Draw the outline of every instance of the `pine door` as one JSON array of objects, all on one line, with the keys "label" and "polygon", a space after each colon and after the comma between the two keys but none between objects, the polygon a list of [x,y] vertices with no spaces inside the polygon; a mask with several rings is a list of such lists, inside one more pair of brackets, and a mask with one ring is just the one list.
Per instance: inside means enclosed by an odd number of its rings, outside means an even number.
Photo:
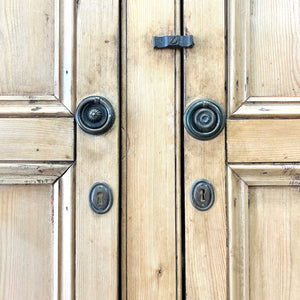
[{"label": "pine door", "polygon": [[[0,137],[0,299],[241,299],[298,299],[300,294],[300,203],[300,138],[300,95],[299,0],[194,0],[176,1],[32,0],[1,0],[0,5]],[[201,141],[188,133],[183,122],[185,113],[197,100],[210,99],[221,105],[226,114],[226,126],[215,138]],[[104,96],[114,108],[115,120],[110,130],[100,135],[89,134],[75,124],[75,111],[82,100],[90,96]],[[112,206],[105,214],[94,213],[89,202],[89,189],[97,182],[106,182],[112,190]],[[200,179],[208,180],[214,188],[214,204],[207,210],[198,210],[191,202],[193,184]],[[193,35],[195,47],[184,49],[153,49],[153,36],[176,35]]]}]

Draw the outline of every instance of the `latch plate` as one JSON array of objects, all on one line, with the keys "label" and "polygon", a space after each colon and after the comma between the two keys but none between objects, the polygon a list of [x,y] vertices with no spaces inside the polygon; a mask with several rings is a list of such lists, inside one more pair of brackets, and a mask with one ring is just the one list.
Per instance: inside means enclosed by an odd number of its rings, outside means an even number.
[{"label": "latch plate", "polygon": [[187,35],[183,36],[179,35],[171,35],[167,36],[159,36],[161,37],[155,36],[153,38],[153,47],[157,49],[161,49],[168,48],[172,49],[185,48],[190,48],[194,46],[193,36],[191,35]]}]

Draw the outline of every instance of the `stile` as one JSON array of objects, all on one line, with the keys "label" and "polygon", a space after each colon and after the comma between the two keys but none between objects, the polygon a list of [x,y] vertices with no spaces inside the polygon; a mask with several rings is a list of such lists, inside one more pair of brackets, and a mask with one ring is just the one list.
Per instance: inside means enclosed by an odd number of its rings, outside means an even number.
[{"label": "stile", "polygon": [[124,51],[122,59],[126,62],[126,69],[123,73],[123,85],[127,84],[123,96],[124,105],[123,110],[126,115],[123,142],[126,149],[123,155],[127,155],[122,165],[126,167],[123,183],[127,198],[123,202],[126,207],[126,236],[122,238],[126,243],[126,261],[123,261],[123,277],[126,277],[126,298],[131,299],[176,299],[176,202],[176,188],[175,183],[176,177],[175,160],[177,124],[175,122],[176,103],[179,78],[174,68],[180,64],[174,50],[153,50],[152,37],[173,34],[179,28],[175,26],[174,11],[175,7],[174,2],[143,1],[129,1],[124,3],[123,12],[123,25],[127,30],[123,42]]},{"label": "stile", "polygon": [[[118,256],[119,236],[119,109],[119,1],[114,1],[109,4],[105,1],[89,1],[77,1],[77,105],[84,98],[91,95],[98,95],[103,96],[111,102],[115,110],[116,118],[114,125],[110,131],[103,135],[96,136],[87,134],[77,127],[77,156],[76,179],[76,299],[118,299],[118,274],[119,260]],[[113,193],[113,205],[109,212],[103,215],[97,215],[90,209],[88,201],[88,193],[91,186],[97,181],[103,181],[111,186]]]},{"label": "stile", "polygon": [[[226,226],[225,203],[225,135],[224,131],[215,139],[207,141],[200,141],[193,138],[185,131],[184,138],[184,175],[185,197],[185,248],[186,298],[193,299],[226,299],[227,295],[226,280]],[[184,53],[185,108],[196,99],[205,98],[210,98],[216,101],[225,108],[225,61],[224,2],[219,0],[207,1],[184,1],[184,34],[193,34],[195,38],[195,46]],[[213,183],[215,191],[215,202],[212,208],[205,212],[197,211],[192,205],[190,199],[190,189],[194,181],[202,178],[206,179]]]}]

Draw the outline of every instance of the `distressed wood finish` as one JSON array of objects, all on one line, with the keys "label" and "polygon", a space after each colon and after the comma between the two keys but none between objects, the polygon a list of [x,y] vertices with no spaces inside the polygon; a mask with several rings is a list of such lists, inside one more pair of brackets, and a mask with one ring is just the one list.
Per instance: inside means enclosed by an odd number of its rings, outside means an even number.
[{"label": "distressed wood finish", "polygon": [[54,261],[54,250],[53,243],[55,238],[53,228],[54,224],[53,207],[53,193],[51,185],[21,185],[17,186],[11,185],[0,185],[0,229],[1,233],[0,244],[0,262],[1,266],[0,279],[0,299],[51,299],[51,294],[54,293],[54,282],[55,280],[52,268]]},{"label": "distressed wood finish", "polygon": [[229,5],[228,23],[229,27],[228,56],[229,93],[228,106],[230,119],[227,123],[228,192],[229,281],[229,299],[296,299],[300,292],[299,278],[300,274],[299,263],[300,259],[299,252],[300,245],[296,237],[299,233],[299,177],[300,171],[298,163],[300,159],[299,138],[300,123],[299,96],[300,91],[299,54],[297,47],[300,29],[299,24],[299,0],[258,1],[230,0]]},{"label": "distressed wood finish", "polygon": [[58,211],[57,216],[57,234],[58,238],[57,247],[58,254],[57,261],[57,274],[58,272],[57,285],[58,299],[74,300],[76,292],[75,289],[75,227],[74,229],[75,221],[75,208],[76,193],[75,186],[75,166],[72,166],[55,184],[56,191],[57,207]]},{"label": "distressed wood finish", "polygon": [[22,100],[18,97],[10,97],[8,102],[6,96],[2,102],[0,96],[0,116],[4,118],[11,117],[16,117],[14,118],[21,117],[71,117],[72,115],[70,111],[60,102],[55,98],[47,100],[32,100],[26,101]]},{"label": "distressed wood finish", "polygon": [[228,170],[228,229],[229,251],[229,277],[229,299],[235,300],[240,299],[249,300],[249,275],[248,234],[248,185],[243,181],[241,181],[237,174],[233,172],[229,167]]},{"label": "distressed wood finish", "polygon": [[295,162],[300,161],[300,154],[299,150],[300,142],[299,138],[300,120],[229,120],[227,123],[227,140],[228,162]]},{"label": "distressed wood finish", "polygon": [[[296,118],[300,116],[300,103],[293,101],[289,102],[285,101],[284,103],[279,101],[275,98],[274,104],[267,101],[268,97],[264,98],[260,97],[252,97],[247,101],[236,111],[230,116],[233,118],[275,118],[273,117],[282,118]],[[258,98],[262,101],[254,101]],[[288,101],[292,100],[294,98],[288,98]],[[250,101],[255,100],[252,102]]]},{"label": "distressed wood finish", "polygon": [[67,171],[71,164],[69,163],[41,163],[24,162],[12,163],[7,162],[5,163],[0,163],[0,183],[3,184],[51,184],[55,182],[59,178]]},{"label": "distressed wood finish", "polygon": [[274,186],[287,185],[296,185],[300,184],[300,166],[296,164],[236,164],[235,165],[231,165],[231,169],[244,181],[249,185],[258,185],[269,186],[276,185]]},{"label": "distressed wood finish", "polygon": [[[229,5],[229,55],[230,59],[229,66],[229,101],[228,105],[230,114],[234,113],[241,106],[253,98],[259,97],[259,101],[274,101],[280,105],[280,101],[294,101],[291,97],[299,96],[300,92],[299,72],[299,52],[297,48],[297,38],[299,38],[300,26],[298,21],[299,15],[299,2],[296,0],[256,1],[230,0]],[[273,115],[278,115],[276,108]],[[265,115],[264,110],[262,114]]]},{"label": "distressed wood finish", "polygon": [[172,34],[179,30],[179,25],[175,25],[177,15],[174,20],[175,2],[141,1],[126,1],[123,13],[126,14],[126,22],[127,34],[125,38],[125,55],[122,59],[127,61],[126,72],[123,73],[123,82],[127,84],[126,92],[122,100],[127,102],[124,108],[127,112],[126,135],[124,139],[126,143],[126,172],[124,184],[126,185],[126,231],[126,275],[127,291],[126,295],[128,299],[176,299],[177,290],[176,279],[176,206],[178,192],[176,192],[176,165],[175,154],[177,150],[176,137],[178,133],[178,123],[175,123],[175,115],[179,110],[176,103],[179,80],[178,73],[175,69],[179,62],[174,50],[154,50],[152,37]]},{"label": "distressed wood finish", "polygon": [[56,58],[55,57],[55,49],[58,43],[58,36],[55,35],[55,25],[59,22],[58,15],[58,1],[30,0],[19,1],[15,0],[10,1],[2,0],[0,3],[0,19],[1,37],[0,52],[6,55],[1,55],[0,63],[5,71],[0,73],[0,95],[28,95],[32,94],[39,95],[53,95],[58,81],[58,75],[55,71]]},{"label": "distressed wood finish", "polygon": [[0,155],[0,160],[31,160],[35,161],[39,160],[50,161],[72,161],[74,158],[74,122],[73,118],[7,118],[0,118],[0,139],[5,142],[1,144]]},{"label": "distressed wood finish", "polygon": [[300,243],[299,239],[300,231],[300,214],[299,187],[283,187],[278,186],[269,188],[261,187],[253,187],[249,188],[249,256],[249,275],[250,299],[298,299],[300,292]]},{"label": "distressed wood finish", "polygon": [[[110,131],[103,135],[95,136],[85,133],[77,127],[76,209],[76,299],[117,299],[119,291],[118,275],[119,259],[118,255],[119,239],[119,131],[119,2],[95,1],[77,1],[77,104],[86,96],[96,94],[106,97],[112,104],[116,113],[116,122]],[[111,186],[113,193],[113,205],[109,212],[103,215],[97,215],[90,209],[88,201],[88,193],[90,186],[98,181],[103,181]]]},{"label": "distressed wood finish", "polygon": [[[225,204],[225,135],[224,131],[215,139],[208,141],[201,141],[194,139],[185,131],[184,140],[184,159],[185,215],[185,241],[186,298],[191,299],[226,299],[226,227]],[[185,106],[200,98],[212,98],[225,108],[225,68],[224,61],[225,57],[224,24],[224,2],[219,0],[207,1],[184,1],[184,34],[194,34],[195,42],[194,48],[186,50],[184,59],[185,93]],[[203,177],[213,183],[215,191],[215,204],[211,209],[205,212],[197,211],[192,205],[190,199],[190,189],[193,182]]]},{"label": "distressed wood finish", "polygon": [[251,1],[237,0],[229,0],[228,2],[228,55],[229,59],[228,64],[228,104],[227,102],[229,116],[249,97],[250,90],[249,84],[250,46],[249,37],[250,25],[250,11]]},{"label": "distressed wood finish", "polygon": [[300,71],[299,66],[300,62],[299,49],[297,45],[297,40],[300,36],[300,25],[299,20],[300,8],[298,0],[266,0],[262,1],[256,0],[251,2],[250,29],[250,63],[249,67],[251,71],[249,78],[250,88],[250,95],[256,96],[289,97],[300,96]]},{"label": "distressed wood finish", "polygon": [[72,112],[75,106],[74,97],[74,14],[75,2],[67,0],[41,1],[24,0],[20,1],[1,0],[0,5],[0,49],[3,54],[0,59],[2,67],[0,78],[0,137],[2,142],[0,153],[0,266],[0,299],[74,299],[75,292],[74,283],[75,266],[74,253],[74,169],[67,171],[73,163],[75,157],[74,122]]},{"label": "distressed wood finish", "polygon": [[[276,298],[285,299],[295,299],[300,291],[300,286],[297,279],[300,275],[300,257],[299,253],[300,245],[296,237],[299,233],[299,216],[300,212],[299,201],[299,182],[298,177],[299,165],[258,165],[228,166],[228,196],[229,240],[229,271],[230,299],[272,299]],[[272,182],[272,178],[278,183],[276,187]],[[281,182],[277,180],[280,173]],[[252,176],[256,176],[255,182]]]}]

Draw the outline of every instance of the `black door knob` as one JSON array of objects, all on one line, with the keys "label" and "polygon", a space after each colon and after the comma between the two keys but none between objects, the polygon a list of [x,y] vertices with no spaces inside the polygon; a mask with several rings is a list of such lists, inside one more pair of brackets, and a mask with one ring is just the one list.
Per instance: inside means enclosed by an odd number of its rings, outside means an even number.
[{"label": "black door knob", "polygon": [[224,111],[222,107],[216,102],[210,99],[199,99],[190,104],[186,110],[184,116],[184,125],[188,133],[193,137],[200,140],[207,140],[212,139],[218,135],[224,128],[226,119]]},{"label": "black door knob", "polygon": [[112,126],[115,120],[115,113],[113,107],[109,101],[105,98],[101,96],[90,96],[83,99],[78,106],[76,110],[75,118],[77,123],[82,130],[90,134],[98,135],[99,134],[103,134],[107,132]]}]

